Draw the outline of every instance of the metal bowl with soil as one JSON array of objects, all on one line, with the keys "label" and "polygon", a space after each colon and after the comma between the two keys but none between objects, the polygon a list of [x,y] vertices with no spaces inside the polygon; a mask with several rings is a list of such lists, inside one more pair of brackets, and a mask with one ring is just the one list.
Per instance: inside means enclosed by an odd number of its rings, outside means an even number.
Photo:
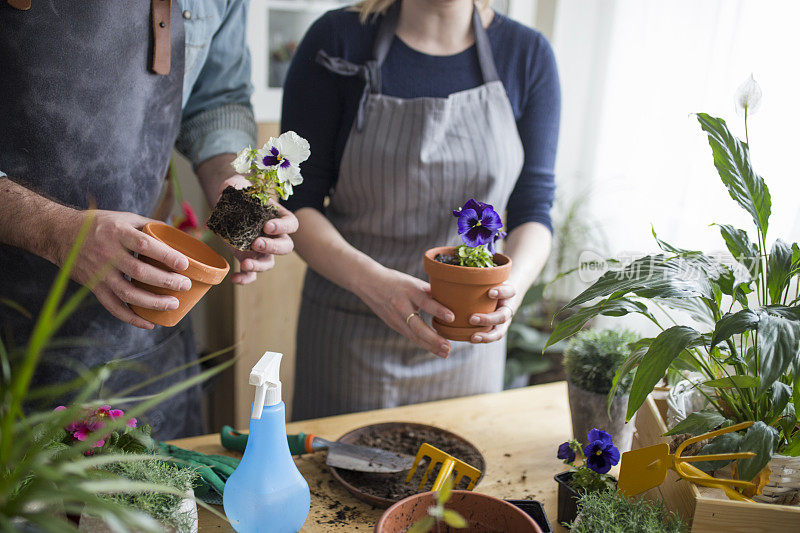
[{"label": "metal bowl with soil", "polygon": [[[425,424],[398,422],[391,422],[366,426],[348,432],[339,439],[340,442],[383,449],[399,453],[415,456],[421,444],[426,442],[484,472],[486,464],[483,455],[474,445],[461,437],[449,431]],[[331,468],[332,474],[348,491],[361,500],[376,506],[386,508],[403,499],[419,492],[418,486],[427,467],[427,458],[420,463],[412,481],[406,484],[407,471],[390,474],[382,474],[359,472]],[[438,472],[438,465],[430,475],[423,490],[429,490]],[[466,488],[466,480],[462,480],[457,488]]]}]

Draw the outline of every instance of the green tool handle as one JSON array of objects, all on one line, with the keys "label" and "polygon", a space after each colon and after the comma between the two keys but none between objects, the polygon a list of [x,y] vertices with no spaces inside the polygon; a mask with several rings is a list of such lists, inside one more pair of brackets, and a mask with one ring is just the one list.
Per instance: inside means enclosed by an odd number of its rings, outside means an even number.
[{"label": "green tool handle", "polygon": [[[221,433],[221,442],[224,448],[234,451],[244,452],[247,442],[248,434],[239,432],[228,426],[223,426]],[[306,453],[311,453],[315,450],[310,446],[311,442],[315,436],[303,433],[293,435],[287,435],[287,439],[291,455],[302,455]]]}]

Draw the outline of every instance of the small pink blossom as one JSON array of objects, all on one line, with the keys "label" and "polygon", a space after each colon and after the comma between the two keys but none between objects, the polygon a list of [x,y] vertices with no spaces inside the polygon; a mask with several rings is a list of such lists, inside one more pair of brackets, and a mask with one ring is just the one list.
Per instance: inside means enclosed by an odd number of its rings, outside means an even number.
[{"label": "small pink blossom", "polygon": [[54,411],[62,411],[68,409],[64,406],[63,405],[59,406],[58,405],[55,409],[54,407]]},{"label": "small pink blossom", "polygon": [[132,428],[136,428],[138,422],[136,418],[132,418],[126,423],[127,427]]}]

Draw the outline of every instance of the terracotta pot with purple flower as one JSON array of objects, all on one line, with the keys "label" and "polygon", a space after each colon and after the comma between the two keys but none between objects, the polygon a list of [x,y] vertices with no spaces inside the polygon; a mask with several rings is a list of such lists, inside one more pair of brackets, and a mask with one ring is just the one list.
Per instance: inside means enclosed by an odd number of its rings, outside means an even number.
[{"label": "terracotta pot with purple flower", "polygon": [[275,138],[271,137],[261,149],[246,148],[240,151],[231,165],[252,184],[243,190],[229,186],[223,191],[206,225],[212,231],[235,248],[244,251],[250,250],[254,240],[261,236],[267,236],[263,230],[266,223],[270,220],[278,217],[277,200],[287,200],[293,193],[293,186],[300,185],[303,181],[300,171],[300,164],[307,160],[310,155],[309,142],[292,131],[288,131]]},{"label": "terracotta pot with purple flower", "polygon": [[[587,437],[588,444],[584,447],[576,438],[563,443],[558,447],[557,457],[572,468],[556,475],[554,479],[558,484],[558,523],[563,524],[573,522],[577,515],[577,502],[583,493],[610,490],[616,490],[617,480],[607,473],[620,462],[620,452],[614,445],[611,435],[600,429],[594,428],[589,431]],[[575,463],[580,460],[580,464]]]},{"label": "terracotta pot with purple flower", "polygon": [[442,246],[429,249],[424,255],[424,267],[430,281],[432,297],[454,313],[455,321],[445,324],[433,318],[433,327],[439,334],[448,339],[458,341],[467,341],[476,333],[489,331],[492,326],[474,326],[468,322],[473,313],[486,314],[497,310],[498,300],[490,298],[488,294],[490,289],[505,282],[509,276],[512,263],[509,257],[496,251],[496,243],[506,235],[501,229],[503,225],[499,215],[490,204],[471,199],[452,213],[457,219],[458,231],[464,244],[457,246]]}]

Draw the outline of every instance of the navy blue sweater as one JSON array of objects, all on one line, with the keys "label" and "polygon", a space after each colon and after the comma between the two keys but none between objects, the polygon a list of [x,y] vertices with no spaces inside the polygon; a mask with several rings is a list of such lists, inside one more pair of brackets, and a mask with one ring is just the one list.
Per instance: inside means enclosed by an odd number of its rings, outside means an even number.
[{"label": "navy blue sweater", "polygon": [[[327,12],[311,26],[300,44],[291,64],[284,88],[281,130],[294,130],[310,142],[311,158],[301,166],[304,182],[285,204],[293,211],[310,206],[323,212],[323,201],[335,187],[342,155],[353,123],[364,84],[362,79],[332,74],[314,61],[318,50],[325,50],[330,56],[343,58],[353,63],[362,64],[371,59],[373,43],[379,21],[361,25],[356,12],[341,9]],[[536,221],[552,229],[550,213],[555,191],[554,170],[560,115],[560,87],[555,59],[550,45],[541,33],[496,13],[487,31],[499,75],[508,94],[524,149],[524,165],[507,205],[507,227],[509,232],[524,222]],[[475,46],[452,56],[432,56],[413,50],[396,36],[381,70],[382,94],[401,98],[446,97],[452,93],[480,86],[483,82]]]}]

